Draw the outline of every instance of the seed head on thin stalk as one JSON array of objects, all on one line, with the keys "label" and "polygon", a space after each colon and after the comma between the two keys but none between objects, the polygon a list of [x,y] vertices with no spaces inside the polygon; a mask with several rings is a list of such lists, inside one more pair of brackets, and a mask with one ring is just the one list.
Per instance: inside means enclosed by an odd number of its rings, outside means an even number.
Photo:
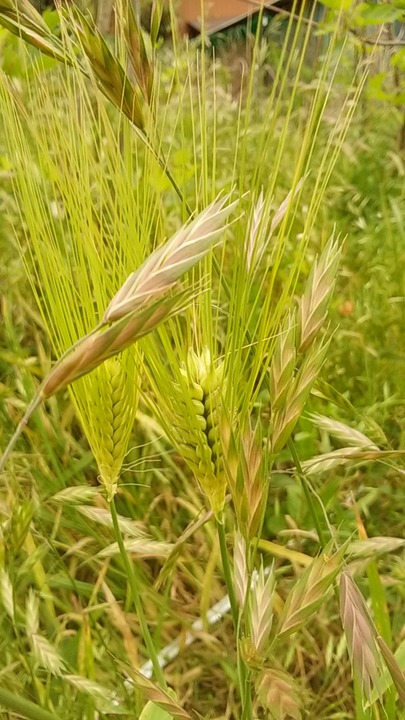
[{"label": "seed head on thin stalk", "polygon": [[364,695],[370,700],[372,686],[378,687],[378,682],[381,672],[381,658],[377,642],[377,633],[368,611],[364,598],[348,572],[343,572],[340,581],[340,608],[343,627],[345,631],[351,661],[354,673],[358,676]]},{"label": "seed head on thin stalk", "polygon": [[309,417],[318,428],[327,432],[341,442],[353,447],[366,449],[366,448],[378,451],[379,447],[368,437],[363,433],[356,429],[349,426],[344,423],[317,413],[310,413]]},{"label": "seed head on thin stalk", "polygon": [[303,178],[296,185],[294,189],[290,191],[283,201],[273,214],[270,221],[271,211],[271,207],[266,203],[262,190],[257,201],[252,209],[251,218],[248,227],[248,233],[246,237],[246,266],[248,271],[254,271],[258,266],[263,257],[272,237],[288,211],[290,205],[302,187]]},{"label": "seed head on thin stalk", "polygon": [[272,407],[272,452],[277,455],[289,439],[304,408],[314,383],[322,367],[328,348],[328,342],[318,337],[326,318],[330,299],[333,291],[340,255],[340,248],[332,236],[320,258],[313,265],[304,293],[298,302],[298,320],[295,312],[289,315],[282,326],[276,342],[270,369],[270,392]]},{"label": "seed head on thin stalk", "polygon": [[272,411],[274,413],[279,411],[284,406],[286,398],[290,390],[292,381],[294,377],[296,365],[296,320],[295,313],[289,313],[285,321],[281,331],[277,337],[272,358],[270,369],[270,395]]},{"label": "seed head on thin stalk", "polygon": [[276,454],[280,452],[290,437],[304,409],[314,383],[321,369],[325,359],[329,345],[328,341],[324,342],[321,340],[312,346],[305,356],[301,365],[295,375],[291,378],[289,387],[285,398],[284,405],[274,413],[273,419],[272,442],[272,451]]},{"label": "seed head on thin stalk", "polygon": [[301,299],[299,305],[299,352],[304,353],[314,340],[325,321],[331,296],[333,291],[341,253],[338,243],[332,236],[321,255],[314,263],[308,280],[304,294]]},{"label": "seed head on thin stalk", "polygon": [[277,630],[277,638],[289,635],[297,631],[311,618],[327,597],[335,579],[342,567],[344,554],[346,550],[346,544],[335,553],[329,556],[332,546],[332,540],[322,553],[313,560],[302,576],[292,589],[286,600]]}]

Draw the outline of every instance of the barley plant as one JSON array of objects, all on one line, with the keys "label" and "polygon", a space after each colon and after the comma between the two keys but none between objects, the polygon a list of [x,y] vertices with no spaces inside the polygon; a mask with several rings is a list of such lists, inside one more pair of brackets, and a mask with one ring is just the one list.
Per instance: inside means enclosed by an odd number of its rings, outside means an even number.
[{"label": "barley plant", "polygon": [[[395,718],[404,699],[403,649],[393,632],[375,556],[402,550],[403,540],[393,537],[368,538],[359,508],[348,490],[346,502],[356,526],[347,528],[332,508],[327,474],[369,463],[400,463],[402,451],[389,445],[378,423],[361,419],[345,396],[321,378],[336,341],[330,316],[345,239],[325,214],[329,187],[357,116],[372,54],[358,62],[338,21],[321,23],[312,4],[296,3],[285,22],[274,21],[268,41],[260,32],[266,16],[260,10],[257,31],[246,36],[246,70],[234,69],[204,35],[188,44],[177,33],[175,4],[152,3],[148,34],[130,2],[118,0],[114,6],[114,35],[108,38],[80,7],[60,8],[42,17],[27,0],[0,1],[1,41],[10,45],[0,76],[7,200],[4,205],[17,267],[23,267],[28,284],[14,307],[4,304],[5,331],[12,348],[7,356],[9,389],[5,386],[2,432],[0,593],[2,616],[2,657],[0,701],[4,717],[93,719],[117,714],[147,720],[226,717],[246,720],[318,717]],[[286,512],[289,524],[280,534],[280,499],[283,491],[302,508],[303,528]],[[301,456],[299,439],[308,427],[323,438],[322,450]],[[370,589],[371,609],[354,577],[365,569]],[[327,415],[334,406],[349,413],[352,423]],[[159,35],[163,15],[172,29],[169,43]],[[339,690],[349,682],[348,657],[353,667],[353,693]],[[30,349],[16,361],[16,346],[26,343]]]}]

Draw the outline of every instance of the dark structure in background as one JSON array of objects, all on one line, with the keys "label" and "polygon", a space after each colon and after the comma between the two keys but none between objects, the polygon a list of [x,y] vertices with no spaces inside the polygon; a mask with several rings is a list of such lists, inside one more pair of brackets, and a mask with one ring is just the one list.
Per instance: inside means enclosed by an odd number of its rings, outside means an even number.
[{"label": "dark structure in background", "polygon": [[266,13],[275,12],[279,9],[291,9],[293,3],[281,0],[180,0],[178,9],[181,30],[192,38],[201,32],[203,24],[201,18],[203,6],[204,12],[204,32],[208,35],[214,34],[248,21],[256,16],[262,6]]}]

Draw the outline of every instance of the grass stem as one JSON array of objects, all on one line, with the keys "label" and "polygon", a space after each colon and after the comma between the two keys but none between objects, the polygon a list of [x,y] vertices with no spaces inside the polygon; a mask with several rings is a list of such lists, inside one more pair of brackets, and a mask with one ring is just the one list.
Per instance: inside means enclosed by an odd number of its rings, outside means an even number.
[{"label": "grass stem", "polygon": [[301,482],[307,504],[313,520],[316,531],[317,531],[319,542],[322,548],[325,549],[327,542],[316,511],[304,472],[303,472],[299,457],[293,442],[290,438],[288,442],[288,447],[293,458],[297,473]]},{"label": "grass stem", "polygon": [[239,689],[242,705],[242,720],[251,720],[251,693],[249,671],[243,659],[241,658],[239,650],[239,612],[233,582],[226,541],[225,524],[218,521],[216,523],[219,541],[223,572],[229,598],[234,629],[238,650],[238,674],[240,686]]},{"label": "grass stem", "polygon": [[157,680],[159,684],[164,690],[167,686],[161,666],[160,666],[157,654],[145,616],[138,586],[137,580],[131,560],[125,548],[124,542],[119,523],[114,498],[110,501],[110,510],[115,534],[121,556],[126,572],[131,594],[141,629],[142,634],[154,671]]},{"label": "grass stem", "polygon": [[25,699],[19,695],[16,695],[0,687],[0,705],[17,714],[29,720],[61,720],[60,716],[43,708],[29,700]]}]

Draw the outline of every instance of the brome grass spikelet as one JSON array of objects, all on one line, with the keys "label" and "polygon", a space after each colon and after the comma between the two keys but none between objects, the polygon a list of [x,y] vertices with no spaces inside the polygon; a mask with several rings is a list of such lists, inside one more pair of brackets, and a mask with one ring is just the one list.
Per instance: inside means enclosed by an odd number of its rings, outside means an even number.
[{"label": "brome grass spikelet", "polygon": [[258,679],[256,686],[258,697],[263,708],[269,711],[269,717],[273,720],[287,720],[287,718],[295,720],[301,720],[302,716],[301,709],[302,705],[300,689],[290,674],[282,670],[270,668],[264,670]]}]

